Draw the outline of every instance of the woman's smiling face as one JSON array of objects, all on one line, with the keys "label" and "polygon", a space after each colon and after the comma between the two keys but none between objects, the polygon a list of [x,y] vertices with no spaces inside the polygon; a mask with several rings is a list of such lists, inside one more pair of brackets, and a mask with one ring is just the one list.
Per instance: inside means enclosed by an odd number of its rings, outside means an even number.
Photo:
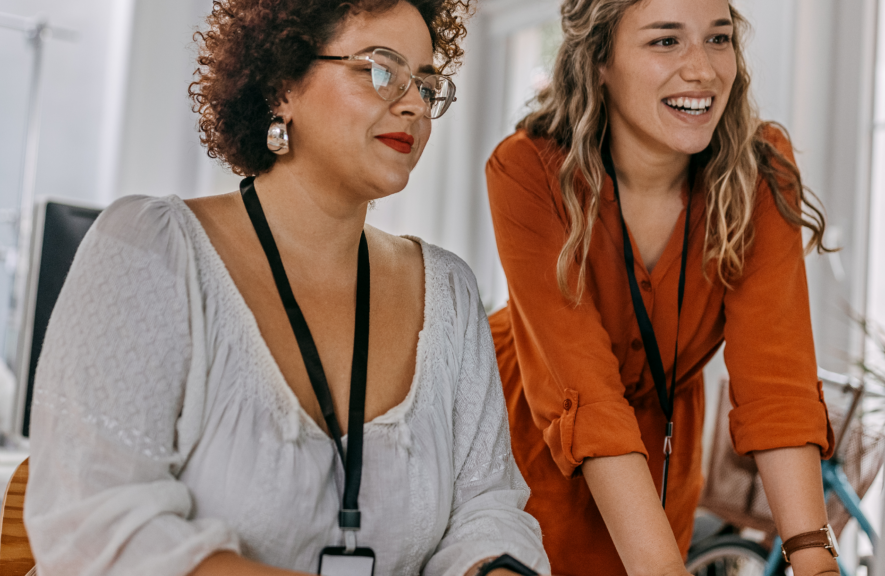
[{"label": "woman's smiling face", "polygon": [[614,137],[647,149],[653,153],[698,153],[706,148],[725,109],[737,71],[735,52],[731,41],[733,25],[727,0],[643,0],[627,9],[615,33],[612,61],[601,69],[610,128]]},{"label": "woman's smiling face", "polygon": [[[403,189],[431,134],[431,120],[424,115],[427,108],[414,81],[405,94],[396,102],[386,101],[373,88],[371,64],[364,61],[345,62],[319,60],[303,80],[296,85],[275,111],[290,123],[291,162],[307,166],[327,183],[356,195],[364,201],[389,195]],[[428,28],[417,9],[407,2],[401,2],[392,8],[378,13],[364,12],[348,17],[333,40],[320,53],[324,55],[341,56],[368,53],[376,46],[392,50],[405,57],[414,75],[421,77],[433,72],[433,49]]]}]

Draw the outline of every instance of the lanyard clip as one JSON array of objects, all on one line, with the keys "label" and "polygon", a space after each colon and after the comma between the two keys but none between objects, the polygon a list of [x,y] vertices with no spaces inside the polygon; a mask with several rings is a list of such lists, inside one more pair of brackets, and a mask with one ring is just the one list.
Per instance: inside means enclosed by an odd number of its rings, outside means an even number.
[{"label": "lanyard clip", "polygon": [[672,452],[672,442],[671,442],[673,434],[673,422],[668,422],[666,430],[666,435],[664,441],[664,454],[668,457]]},{"label": "lanyard clip", "polygon": [[345,554],[353,554],[356,548],[356,533],[360,528],[360,511],[357,509],[343,509],[339,511],[339,528],[343,531],[345,543]]}]

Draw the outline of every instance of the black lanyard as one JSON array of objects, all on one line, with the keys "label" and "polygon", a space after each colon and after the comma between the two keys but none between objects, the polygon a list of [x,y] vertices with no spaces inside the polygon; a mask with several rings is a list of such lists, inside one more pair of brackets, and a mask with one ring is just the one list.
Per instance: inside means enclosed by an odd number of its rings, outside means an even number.
[{"label": "black lanyard", "polygon": [[618,184],[613,161],[607,148],[602,155],[604,168],[612,180],[621,220],[624,249],[624,257],[634,311],[639,326],[644,348],[655,385],[661,407],[667,419],[665,434],[664,451],[665,456],[662,483],[661,496],[662,506],[666,507],[666,499],[670,457],[672,450],[673,422],[673,403],[677,374],[678,344],[679,324],[684,295],[685,277],[689,238],[691,206],[695,175],[694,159],[689,163],[689,191],[686,209],[683,241],[678,289],[677,328],[671,384],[668,390],[660,352],[656,339],[653,327],[644,304],[634,270],[634,256],[629,234],[624,218],[620,200]]},{"label": "black lanyard", "polygon": [[363,437],[369,330],[370,276],[369,256],[365,233],[361,235],[358,256],[356,312],[349,406],[348,428],[349,440],[346,455],[343,447],[341,431],[334,410],[331,394],[318,352],[305,319],[292,291],[277,247],[253,184],[254,176],[242,180],[240,188],[244,204],[271,268],[276,285],[301,352],[308,375],[328,428],[334,440],[345,467],[345,484],[342,507],[339,513],[339,526],[342,530],[353,531],[360,529],[360,512],[358,508],[358,497],[361,480]]}]

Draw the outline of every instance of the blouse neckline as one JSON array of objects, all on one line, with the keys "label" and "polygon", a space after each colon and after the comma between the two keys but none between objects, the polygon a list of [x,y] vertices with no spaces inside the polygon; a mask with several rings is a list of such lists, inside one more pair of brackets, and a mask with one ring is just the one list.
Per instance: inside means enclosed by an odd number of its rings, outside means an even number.
[{"label": "blouse neckline", "polygon": [[[287,382],[261,333],[254,315],[236,285],[228,270],[197,217],[182,199],[175,194],[167,197],[175,208],[185,217],[197,250],[206,255],[212,267],[216,270],[222,289],[228,291],[234,304],[239,310],[237,316],[243,320],[242,326],[247,336],[255,342],[262,357],[261,364],[268,367],[268,376],[271,384],[291,403],[292,412],[299,415],[301,420],[307,423],[307,431],[313,436],[318,436],[331,441],[330,437],[303,408],[302,404]],[[403,423],[414,407],[416,393],[421,381],[421,362],[426,356],[427,332],[433,325],[433,320],[430,316],[433,285],[430,281],[430,274],[427,245],[422,239],[414,236],[402,236],[410,240],[418,242],[421,248],[424,271],[424,300],[423,323],[420,331],[416,348],[415,370],[409,390],[404,400],[370,421],[363,424],[366,433],[374,427]]]}]

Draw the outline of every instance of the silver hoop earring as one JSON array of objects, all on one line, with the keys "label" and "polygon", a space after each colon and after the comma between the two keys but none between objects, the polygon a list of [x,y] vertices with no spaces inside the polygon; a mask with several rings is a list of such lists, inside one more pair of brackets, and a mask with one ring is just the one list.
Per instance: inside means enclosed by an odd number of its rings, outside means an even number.
[{"label": "silver hoop earring", "polygon": [[289,140],[287,128],[285,123],[281,117],[275,115],[268,130],[267,137],[267,146],[270,151],[278,155],[284,155],[288,153],[289,149]]}]

